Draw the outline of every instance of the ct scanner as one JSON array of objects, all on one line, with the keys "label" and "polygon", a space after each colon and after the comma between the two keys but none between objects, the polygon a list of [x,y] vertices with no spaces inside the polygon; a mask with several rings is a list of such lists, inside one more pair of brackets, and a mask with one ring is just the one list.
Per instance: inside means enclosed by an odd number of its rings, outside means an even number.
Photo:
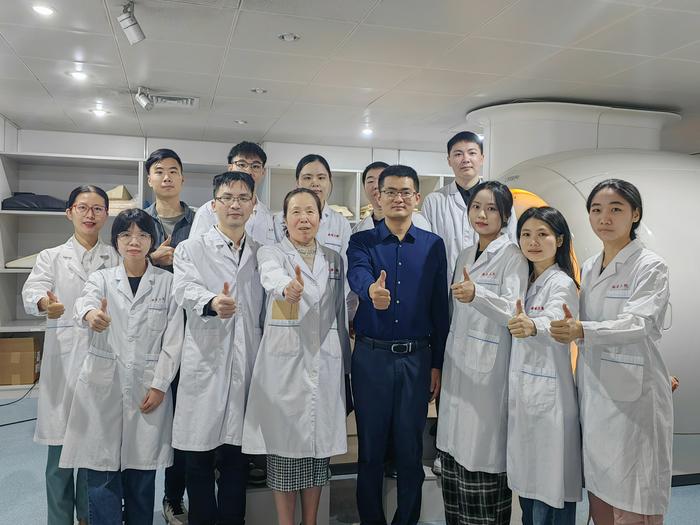
[{"label": "ct scanner", "polygon": [[603,179],[620,178],[636,184],[642,194],[644,206],[642,223],[638,231],[641,240],[665,259],[670,267],[671,302],[661,346],[669,371],[680,378],[680,387],[674,394],[674,475],[700,473],[700,359],[700,316],[700,241],[700,159],[688,155],[650,150],[622,149],[587,149],[550,154],[521,162],[496,178],[511,187],[525,190],[537,196],[563,213],[573,233],[577,259],[581,263],[601,249],[601,244],[589,226],[585,203],[590,190]]}]

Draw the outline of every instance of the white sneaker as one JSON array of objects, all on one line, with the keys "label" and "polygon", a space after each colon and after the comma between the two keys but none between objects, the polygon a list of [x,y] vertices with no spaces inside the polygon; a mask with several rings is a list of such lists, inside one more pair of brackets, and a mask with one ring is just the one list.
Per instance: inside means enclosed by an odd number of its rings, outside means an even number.
[{"label": "white sneaker", "polygon": [[441,467],[441,460],[439,454],[435,459],[433,465],[431,469],[433,473],[437,476],[441,476],[442,472]]},{"label": "white sneaker", "polygon": [[166,522],[171,525],[188,525],[188,511],[184,504],[184,501],[176,502],[172,502],[164,498],[163,503],[163,516]]}]

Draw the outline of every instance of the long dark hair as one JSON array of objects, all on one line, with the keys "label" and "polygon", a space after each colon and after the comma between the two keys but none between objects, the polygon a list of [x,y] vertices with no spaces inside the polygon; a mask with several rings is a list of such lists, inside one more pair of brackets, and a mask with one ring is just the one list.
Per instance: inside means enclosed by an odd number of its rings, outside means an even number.
[{"label": "long dark hair", "polygon": [[638,210],[640,219],[632,224],[629,236],[631,240],[636,239],[636,231],[641,222],[643,213],[642,198],[640,193],[636,186],[629,182],[619,179],[607,179],[597,184],[589,194],[586,204],[587,211],[590,212],[594,198],[601,190],[609,188],[614,191],[631,206],[633,211]]},{"label": "long dark hair", "polygon": [[[520,217],[517,224],[517,235],[519,240],[523,226],[528,219],[536,219],[541,221],[548,225],[557,238],[562,238],[562,245],[557,247],[555,258],[556,264],[576,283],[577,289],[579,285],[574,271],[574,266],[571,254],[571,233],[565,218],[557,209],[548,206],[532,207],[526,210]],[[533,263],[528,260],[529,271],[531,275],[533,271]]]}]

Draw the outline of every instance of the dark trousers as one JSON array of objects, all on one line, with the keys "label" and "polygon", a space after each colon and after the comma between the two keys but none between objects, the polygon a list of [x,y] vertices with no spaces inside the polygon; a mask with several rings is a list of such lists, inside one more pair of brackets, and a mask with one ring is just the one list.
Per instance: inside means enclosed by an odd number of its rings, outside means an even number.
[{"label": "dark trousers", "polygon": [[85,469],[87,474],[89,524],[94,525],[148,525],[153,525],[156,470],[144,470],[128,469],[121,471],[100,471]]},{"label": "dark trousers", "polygon": [[422,488],[424,473],[422,463],[423,443],[422,438],[426,422],[429,397],[431,364],[430,350],[425,348],[409,354],[395,354],[388,350],[373,349],[363,338],[357,338],[352,358],[352,383],[358,434],[358,445],[357,505],[362,525],[386,525],[382,501],[384,474],[384,463],[390,438],[397,470],[397,510],[391,523],[398,525],[413,525],[417,523],[420,515]]},{"label": "dark trousers", "polygon": [[[245,525],[246,487],[248,475],[248,457],[242,454],[240,446],[222,445],[213,450],[202,452],[186,451],[186,480],[189,503],[189,525]],[[218,491],[215,491],[215,466],[219,470]]]},{"label": "dark trousers", "polygon": [[[165,469],[165,478],[164,499],[174,502],[178,502],[183,499],[186,486],[186,482],[185,455],[183,451],[174,449],[174,462],[172,466]],[[173,398],[173,412],[177,401],[177,392],[180,376],[179,370],[171,384],[171,390]]]}]

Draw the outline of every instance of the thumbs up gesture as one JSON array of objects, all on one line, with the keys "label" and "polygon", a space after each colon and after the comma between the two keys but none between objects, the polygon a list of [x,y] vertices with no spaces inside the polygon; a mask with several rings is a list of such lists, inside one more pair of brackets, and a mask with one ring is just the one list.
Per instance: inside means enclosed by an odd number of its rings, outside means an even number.
[{"label": "thumbs up gesture", "polygon": [[304,282],[301,273],[301,269],[299,265],[295,265],[295,276],[285,288],[284,293],[285,300],[290,303],[293,304],[299,303],[303,294],[304,288]]},{"label": "thumbs up gesture", "polygon": [[371,299],[376,310],[388,310],[391,300],[390,292],[386,287],[386,272],[382,269],[377,280],[371,284],[368,291],[370,299]]},{"label": "thumbs up gesture", "polygon": [[575,319],[565,302],[562,306],[564,317],[562,320],[555,320],[550,323],[550,332],[553,338],[558,342],[565,344],[584,337],[583,328],[580,322]]},{"label": "thumbs up gesture", "polygon": [[171,236],[168,236],[150,256],[152,262],[159,266],[170,266],[173,264],[174,248],[170,245],[171,241]]},{"label": "thumbs up gesture", "polygon": [[534,323],[524,312],[521,299],[516,300],[516,309],[515,316],[510,319],[508,323],[508,328],[512,336],[518,338],[524,338],[536,335],[537,331]]},{"label": "thumbs up gesture", "polygon": [[471,280],[466,267],[463,267],[463,279],[461,282],[452,284],[451,289],[453,296],[459,301],[463,303],[469,303],[475,298],[475,284]]},{"label": "thumbs up gesture", "polygon": [[236,302],[230,295],[231,292],[229,282],[224,282],[222,291],[213,298],[211,305],[212,309],[216,312],[219,318],[224,319],[229,319],[235,314],[236,308]]},{"label": "thumbs up gesture", "polygon": [[99,309],[95,309],[91,310],[85,315],[85,319],[93,331],[100,333],[107,329],[111,322],[111,318],[107,313],[107,301],[105,297],[101,301],[101,305]]},{"label": "thumbs up gesture", "polygon": [[52,291],[48,291],[46,297],[42,298],[42,303],[40,306],[40,310],[46,311],[48,319],[57,319],[61,317],[65,312],[65,308],[56,295]]}]

